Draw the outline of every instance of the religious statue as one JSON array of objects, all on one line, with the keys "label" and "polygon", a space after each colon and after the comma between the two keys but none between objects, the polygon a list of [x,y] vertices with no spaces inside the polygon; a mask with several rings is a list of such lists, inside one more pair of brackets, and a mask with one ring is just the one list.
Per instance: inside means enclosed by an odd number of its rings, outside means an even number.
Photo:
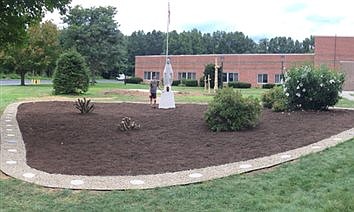
[{"label": "religious statue", "polygon": [[167,58],[163,74],[163,79],[164,89],[161,94],[159,104],[159,108],[165,109],[174,108],[175,108],[175,105],[174,94],[172,90],[173,76],[173,72],[171,63],[169,58]]}]

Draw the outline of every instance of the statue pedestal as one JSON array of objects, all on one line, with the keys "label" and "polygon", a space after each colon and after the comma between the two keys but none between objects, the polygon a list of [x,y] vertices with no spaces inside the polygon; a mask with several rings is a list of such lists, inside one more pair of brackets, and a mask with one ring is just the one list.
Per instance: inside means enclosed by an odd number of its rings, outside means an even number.
[{"label": "statue pedestal", "polygon": [[158,108],[160,109],[164,109],[175,108],[175,106],[174,93],[171,91],[163,91],[161,94],[159,102],[159,104]]}]

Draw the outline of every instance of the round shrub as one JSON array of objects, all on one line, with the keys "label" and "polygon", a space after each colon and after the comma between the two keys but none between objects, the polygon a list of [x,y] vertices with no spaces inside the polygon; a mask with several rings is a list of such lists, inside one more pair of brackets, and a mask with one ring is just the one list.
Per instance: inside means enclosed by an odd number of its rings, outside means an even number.
[{"label": "round shrub", "polygon": [[271,89],[267,92],[262,95],[262,101],[263,107],[267,108],[271,108],[273,111],[277,112],[284,111],[288,109],[288,101],[287,97],[284,92],[282,86],[277,86]]},{"label": "round shrub", "polygon": [[288,98],[290,109],[321,110],[326,110],[330,106],[334,106],[338,102],[339,98],[339,92],[341,92],[344,81],[344,76],[342,73],[329,70],[328,67],[324,66],[317,68],[312,67],[314,66],[305,65],[297,68],[293,68],[285,74],[285,82],[284,89],[285,93]]},{"label": "round shrub", "polygon": [[207,112],[205,114],[205,118],[208,125],[211,130],[216,131],[236,131],[254,127],[259,123],[261,112],[261,107],[260,103],[258,99],[254,99],[250,97],[246,98],[242,97],[241,93],[235,91],[231,88],[225,88],[218,91],[218,92],[211,103],[209,103]]},{"label": "round shrub", "polygon": [[78,52],[74,51],[70,51],[65,53],[59,56],[53,78],[53,86],[55,94],[74,94],[87,92],[89,87],[89,80],[88,69],[84,59]]}]

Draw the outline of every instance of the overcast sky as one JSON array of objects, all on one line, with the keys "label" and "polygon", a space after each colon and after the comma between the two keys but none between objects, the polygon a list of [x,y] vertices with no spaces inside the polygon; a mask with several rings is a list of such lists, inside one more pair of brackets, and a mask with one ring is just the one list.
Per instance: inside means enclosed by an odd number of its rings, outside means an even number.
[{"label": "overcast sky", "polygon": [[[170,30],[176,30],[179,32],[186,31],[196,28],[204,33],[217,31],[217,30],[229,32],[240,31],[254,39],[256,41],[261,38],[271,38],[277,36],[284,36],[293,38],[301,41],[311,35],[348,36],[354,36],[354,3],[350,0],[217,0],[213,1],[209,0],[170,0],[170,7],[171,15]],[[117,8],[116,20],[120,26],[119,29],[126,35],[130,35],[133,31],[143,30],[148,33],[154,30],[166,31],[168,4],[168,0],[73,0],[71,6],[80,5],[86,8],[104,6],[113,6]],[[46,19],[52,19],[56,24],[61,25],[61,21],[58,14],[47,14]]]}]

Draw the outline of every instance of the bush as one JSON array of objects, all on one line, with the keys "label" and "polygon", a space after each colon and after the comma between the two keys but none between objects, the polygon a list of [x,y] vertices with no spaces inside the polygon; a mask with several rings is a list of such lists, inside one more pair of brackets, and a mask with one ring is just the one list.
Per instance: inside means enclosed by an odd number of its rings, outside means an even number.
[{"label": "bush", "polygon": [[271,89],[271,88],[275,87],[275,84],[268,83],[270,84],[262,84],[262,88],[265,89]]},{"label": "bush", "polygon": [[87,92],[89,85],[89,80],[88,69],[84,59],[78,52],[74,51],[70,51],[65,53],[59,56],[53,78],[53,86],[55,94],[74,94]]},{"label": "bush", "polygon": [[243,82],[229,82],[228,85],[229,87],[238,88],[251,88],[251,83]]},{"label": "bush", "polygon": [[288,109],[288,102],[287,97],[284,92],[282,86],[277,86],[271,89],[267,92],[262,95],[262,103],[264,107],[274,109],[272,110],[278,112],[280,111],[284,111]]},{"label": "bush", "polygon": [[183,84],[188,87],[197,87],[198,85],[198,81],[196,80],[187,79],[183,79],[182,81],[182,85]]},{"label": "bush", "polygon": [[125,79],[125,83],[135,84],[139,84],[143,82],[143,79],[139,77],[133,77]]},{"label": "bush", "polygon": [[291,109],[301,109],[322,110],[326,110],[330,106],[334,106],[338,102],[339,98],[339,92],[341,92],[344,81],[344,75],[341,73],[329,70],[328,67],[323,66],[319,68],[315,68],[311,66],[306,65],[298,68],[293,68],[286,73],[285,78],[285,83],[284,90],[288,98],[289,105]]},{"label": "bush", "polygon": [[216,131],[236,131],[249,128],[254,127],[258,124],[260,118],[261,112],[261,107],[260,103],[258,99],[254,99],[250,97],[246,98],[242,97],[241,93],[235,91],[231,88],[226,88],[219,90],[211,103],[209,103],[208,109],[205,114],[205,118],[208,125],[211,130]]},{"label": "bush", "polygon": [[200,87],[204,87],[205,85],[204,77],[201,77],[199,80],[199,85]]},{"label": "bush", "polygon": [[181,80],[173,80],[172,85],[173,86],[178,86],[181,82]]}]

